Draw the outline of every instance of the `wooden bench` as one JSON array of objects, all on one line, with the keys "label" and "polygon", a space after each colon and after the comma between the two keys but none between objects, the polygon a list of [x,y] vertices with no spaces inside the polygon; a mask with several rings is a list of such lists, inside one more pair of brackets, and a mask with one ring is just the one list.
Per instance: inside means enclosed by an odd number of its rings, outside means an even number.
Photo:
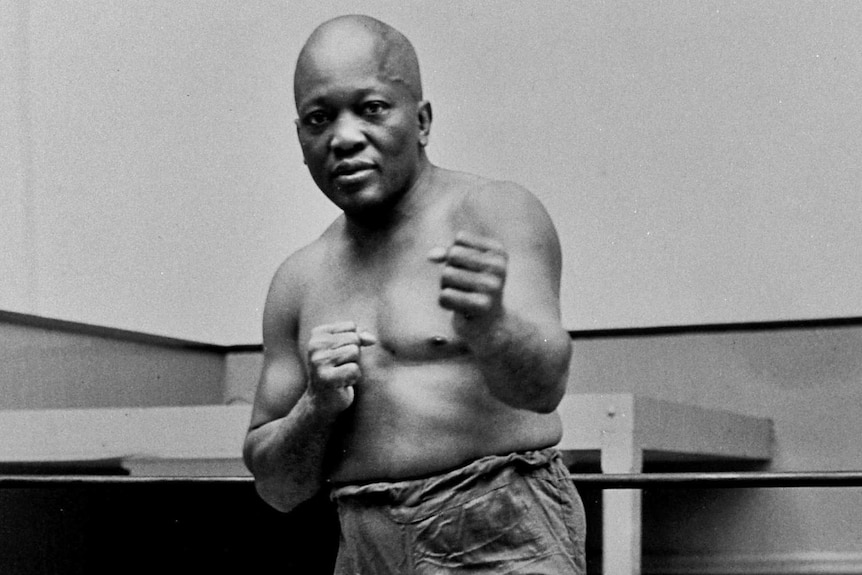
[{"label": "wooden bench", "polygon": [[[708,409],[627,394],[567,394],[559,407],[564,427],[564,437],[558,447],[566,454],[569,461],[599,460],[603,474],[640,473],[645,462],[723,462],[728,469],[741,462],[767,461],[772,457],[773,427],[770,420],[720,410]],[[641,491],[637,489],[605,491],[603,497],[603,571],[605,575],[638,575],[641,569]]]}]

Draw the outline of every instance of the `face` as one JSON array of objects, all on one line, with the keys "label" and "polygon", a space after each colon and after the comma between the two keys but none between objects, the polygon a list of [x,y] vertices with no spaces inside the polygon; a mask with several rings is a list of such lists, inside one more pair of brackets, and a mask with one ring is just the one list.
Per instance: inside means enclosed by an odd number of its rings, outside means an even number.
[{"label": "face", "polygon": [[391,207],[415,182],[424,159],[422,148],[430,126],[430,108],[426,102],[418,102],[402,84],[390,80],[377,61],[372,50],[342,50],[338,52],[321,50],[313,53],[301,66],[297,92],[297,131],[304,158],[313,179],[326,196],[349,215],[361,216]]}]

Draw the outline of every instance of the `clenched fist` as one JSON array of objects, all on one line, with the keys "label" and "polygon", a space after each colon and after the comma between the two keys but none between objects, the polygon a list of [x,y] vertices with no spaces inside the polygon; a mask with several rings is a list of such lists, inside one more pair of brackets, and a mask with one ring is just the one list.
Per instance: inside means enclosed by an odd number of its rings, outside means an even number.
[{"label": "clenched fist", "polygon": [[450,247],[436,247],[427,255],[432,262],[444,264],[441,273],[441,287],[438,301],[442,308],[455,312],[453,323],[455,330],[463,335],[470,331],[485,329],[502,314],[503,289],[505,284],[508,262],[508,255],[503,245],[495,239],[459,231]]},{"label": "clenched fist", "polygon": [[308,393],[322,408],[335,413],[343,412],[352,404],[354,397],[354,386],[362,380],[360,361],[361,348],[375,344],[378,340],[367,331],[360,331],[354,322],[347,321],[319,326],[311,331],[307,353],[309,370]]}]

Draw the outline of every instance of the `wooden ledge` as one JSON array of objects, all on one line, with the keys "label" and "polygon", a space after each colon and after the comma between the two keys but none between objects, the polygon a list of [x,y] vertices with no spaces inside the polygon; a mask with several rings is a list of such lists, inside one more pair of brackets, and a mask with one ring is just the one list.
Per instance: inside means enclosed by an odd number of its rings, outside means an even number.
[{"label": "wooden ledge", "polygon": [[242,444],[250,419],[251,405],[207,405],[201,406],[135,408],[16,410],[0,411],[0,464],[20,466],[26,464],[36,468],[40,464],[62,467],[116,467],[118,463],[134,475],[248,475],[241,459]]},{"label": "wooden ledge", "polygon": [[[564,428],[563,440],[558,446],[561,450],[573,452],[581,458],[593,459],[601,453],[603,469],[606,473],[639,471],[639,460],[664,462],[732,460],[767,461],[771,459],[773,447],[773,426],[771,420],[722,410],[712,409],[621,393],[617,394],[566,394],[559,408]],[[635,469],[606,468],[610,457],[628,457]]]}]

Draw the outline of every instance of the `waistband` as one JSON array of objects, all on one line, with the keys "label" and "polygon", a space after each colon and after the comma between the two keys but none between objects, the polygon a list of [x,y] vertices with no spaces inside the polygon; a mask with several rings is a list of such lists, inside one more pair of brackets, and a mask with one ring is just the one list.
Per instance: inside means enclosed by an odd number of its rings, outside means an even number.
[{"label": "waistband", "polygon": [[333,501],[349,499],[376,505],[398,505],[408,507],[417,505],[438,493],[444,492],[469,490],[472,486],[506,469],[514,468],[522,472],[548,467],[554,464],[562,465],[561,453],[554,447],[545,449],[482,457],[453,470],[437,475],[425,478],[394,481],[381,481],[363,484],[350,484],[333,487],[329,495]]}]

